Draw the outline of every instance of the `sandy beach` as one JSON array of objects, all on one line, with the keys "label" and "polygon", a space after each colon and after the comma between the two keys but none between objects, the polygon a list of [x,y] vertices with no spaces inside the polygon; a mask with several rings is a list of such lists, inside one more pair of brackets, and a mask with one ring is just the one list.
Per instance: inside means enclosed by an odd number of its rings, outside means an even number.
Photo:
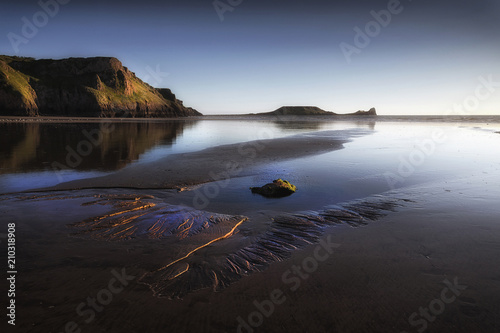
[{"label": "sandy beach", "polygon": [[[426,181],[421,181],[418,171],[393,189],[381,185],[379,167],[369,154],[383,154],[370,146],[386,149],[385,128],[372,131],[360,128],[347,130],[325,130],[216,146],[197,151],[171,155],[146,163],[133,164],[101,177],[65,182],[52,187],[0,195],[0,212],[5,223],[15,223],[17,262],[17,330],[25,332],[201,332],[497,332],[500,328],[500,271],[495,262],[500,243],[499,207],[495,203],[500,194],[498,158],[481,159],[469,156],[475,163],[470,169],[456,168],[456,174],[441,178],[439,170],[450,171],[438,163],[440,157],[448,159],[455,146],[443,144],[426,163],[439,177],[432,177],[423,169]],[[258,185],[266,178],[285,175],[299,186],[298,192],[286,199],[265,199],[249,193],[248,184]],[[454,125],[443,125],[451,143],[458,138],[484,136],[485,141],[496,137],[470,127],[460,130]],[[347,189],[329,188],[331,182],[339,182],[348,176],[352,192],[332,193]],[[212,193],[215,188],[219,192],[206,202],[195,200],[200,193]],[[310,174],[314,168],[327,168],[328,173]],[[365,166],[374,172],[360,181]],[[471,153],[465,146],[458,156]],[[316,182],[327,188],[318,192]],[[406,156],[406,151],[398,152],[392,154]]]}]

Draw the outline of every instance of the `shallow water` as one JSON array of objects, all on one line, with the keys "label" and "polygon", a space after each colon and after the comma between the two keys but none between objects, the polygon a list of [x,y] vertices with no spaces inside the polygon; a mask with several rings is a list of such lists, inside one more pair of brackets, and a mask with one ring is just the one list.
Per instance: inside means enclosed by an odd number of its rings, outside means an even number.
[{"label": "shallow water", "polygon": [[[231,179],[228,184],[216,187],[216,196],[212,199],[210,194],[214,192],[214,184],[203,185],[194,192],[181,193],[178,198],[183,204],[192,205],[197,198],[209,198],[206,208],[214,210],[226,210],[231,213],[241,212],[242,207],[249,211],[268,209],[287,211],[318,209],[332,203],[353,200],[399,188],[421,184],[467,177],[481,173],[490,173],[497,176],[500,183],[500,154],[494,154],[500,143],[500,135],[486,125],[483,130],[477,128],[478,124],[462,127],[445,124],[379,123],[369,133],[365,132],[344,145],[344,149],[306,158],[276,163],[260,169],[254,176]],[[243,190],[253,186],[261,185],[278,178],[283,178],[293,183],[298,189],[294,195],[278,200],[269,200]]]},{"label": "shallow water", "polygon": [[0,123],[0,193],[4,193],[54,185],[60,182],[94,177],[106,174],[132,164],[151,162],[172,154],[191,152],[219,145],[269,138],[275,138],[322,129],[369,128],[371,123],[349,123],[297,122],[285,123],[277,121],[210,120],[204,121],[168,120],[163,122],[144,122],[60,123],[45,122],[37,123]]},{"label": "shallow water", "polygon": [[[421,122],[423,117],[403,118],[386,117],[380,120],[332,121],[313,119],[302,120],[283,118],[270,121],[261,119],[217,120],[171,120],[162,122],[88,123],[0,123],[0,194],[54,185],[61,182],[104,175],[131,165],[151,162],[172,154],[192,152],[218,145],[281,137],[307,132],[327,130],[364,129],[374,134],[355,139],[346,145],[348,149],[302,160],[290,161],[262,170],[262,177],[252,178],[251,183],[265,182],[284,175],[308,190],[315,189],[317,193],[333,195],[341,193],[329,190],[329,186],[341,187],[345,198],[357,197],[349,193],[361,190],[363,195],[381,191],[388,182],[381,175],[398,169],[402,159],[408,160],[412,153],[419,155],[418,151],[427,148],[422,166],[418,165],[415,171],[397,182],[396,187],[418,182],[419,178],[440,177],[444,174],[452,174],[481,163],[495,145],[496,140],[500,135],[494,132],[500,130],[500,117],[478,118],[460,123],[454,121],[436,122],[443,119],[430,118],[431,122]],[[441,143],[435,142],[420,149],[418,144],[432,139],[432,130],[448,132],[450,137]]]}]

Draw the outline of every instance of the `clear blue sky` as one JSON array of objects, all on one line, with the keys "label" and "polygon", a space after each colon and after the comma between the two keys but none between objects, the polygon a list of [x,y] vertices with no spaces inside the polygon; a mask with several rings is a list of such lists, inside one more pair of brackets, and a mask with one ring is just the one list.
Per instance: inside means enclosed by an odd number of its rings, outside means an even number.
[{"label": "clear blue sky", "polygon": [[[0,54],[27,56],[38,58],[63,58],[73,56],[115,56],[138,76],[154,86],[171,88],[184,103],[206,114],[242,113],[270,111],[284,105],[312,105],[341,113],[376,107],[380,114],[447,114],[454,110],[470,114],[500,114],[500,2],[496,0],[458,0],[452,1],[402,0],[398,6],[396,1],[347,1],[221,0],[228,10],[218,13],[212,0],[184,1],[108,1],[60,0],[58,11],[53,17],[39,13],[43,10],[38,1],[22,0],[3,5],[0,14]],[[368,23],[369,45],[361,38],[355,42],[356,26],[365,32]],[[382,14],[381,23],[372,24],[376,21],[371,12],[392,11],[390,22]],[[40,26],[35,34],[23,27],[26,20]],[[25,39],[14,47],[9,38],[9,32]],[[499,83],[485,86],[479,78]],[[57,0],[40,0],[48,4]]]}]

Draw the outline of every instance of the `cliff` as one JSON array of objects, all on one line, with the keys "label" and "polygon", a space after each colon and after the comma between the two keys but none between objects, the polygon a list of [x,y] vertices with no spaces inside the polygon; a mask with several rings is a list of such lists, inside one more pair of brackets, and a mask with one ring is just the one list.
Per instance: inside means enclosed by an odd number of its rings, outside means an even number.
[{"label": "cliff", "polygon": [[376,116],[377,114],[375,108],[372,108],[368,111],[358,111],[353,113],[343,114],[338,114],[334,112],[330,111],[326,111],[321,109],[317,107],[309,106],[283,106],[274,111],[270,112],[254,114],[260,116],[264,116],[268,115],[275,116],[291,115],[296,116],[310,116],[314,115],[331,116]]},{"label": "cliff", "polygon": [[283,106],[276,110],[271,112],[263,113],[259,113],[259,115],[335,115],[335,113],[328,111],[323,110],[317,107],[309,106]]},{"label": "cliff", "polygon": [[25,58],[5,56],[0,56],[0,115],[35,116],[41,115],[60,116],[104,117],[175,117],[196,116],[202,114],[195,110],[184,106],[169,89],[156,89],[139,79],[116,58],[108,57],[82,58],[73,58],[57,60]]},{"label": "cliff", "polygon": [[369,111],[365,111],[361,110],[349,115],[356,115],[366,116],[364,115],[371,116],[375,116],[377,115],[376,110],[375,108],[371,108]]}]

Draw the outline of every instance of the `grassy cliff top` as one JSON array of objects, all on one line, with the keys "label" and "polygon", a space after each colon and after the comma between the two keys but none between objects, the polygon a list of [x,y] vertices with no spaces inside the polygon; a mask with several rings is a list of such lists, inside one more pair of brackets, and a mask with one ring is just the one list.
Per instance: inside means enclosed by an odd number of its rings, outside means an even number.
[{"label": "grassy cliff top", "polygon": [[[0,56],[0,87],[7,92],[19,96],[25,105],[35,105],[36,96],[29,82],[32,78],[28,75],[22,73],[13,69],[8,65],[12,61],[18,61],[19,57],[14,57]],[[26,60],[31,58],[21,58]]]}]

